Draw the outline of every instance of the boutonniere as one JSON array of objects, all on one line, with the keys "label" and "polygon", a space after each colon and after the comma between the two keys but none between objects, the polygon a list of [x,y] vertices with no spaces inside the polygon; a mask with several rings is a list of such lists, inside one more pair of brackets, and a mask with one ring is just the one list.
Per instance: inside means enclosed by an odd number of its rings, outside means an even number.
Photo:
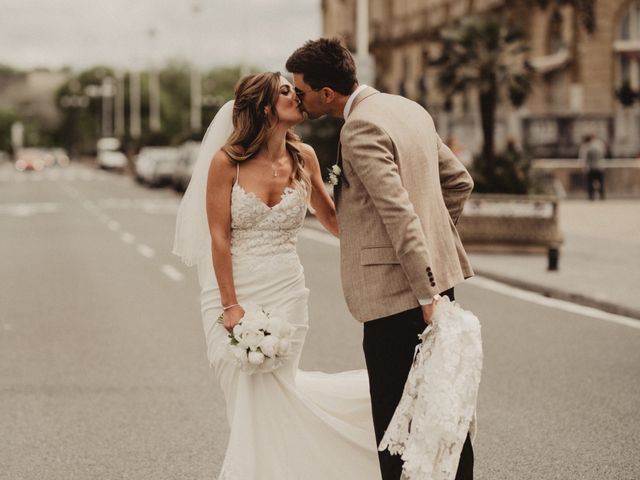
[{"label": "boutonniere", "polygon": [[342,172],[341,168],[338,164],[334,164],[333,166],[329,168],[329,182],[332,186],[336,186],[338,184],[339,180],[339,176],[340,176]]}]

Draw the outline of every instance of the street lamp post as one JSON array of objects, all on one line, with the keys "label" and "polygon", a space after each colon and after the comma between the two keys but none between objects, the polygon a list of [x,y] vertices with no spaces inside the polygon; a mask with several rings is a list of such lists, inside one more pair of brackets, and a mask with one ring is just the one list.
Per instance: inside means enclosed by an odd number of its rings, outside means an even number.
[{"label": "street lamp post", "polygon": [[115,135],[120,138],[124,137],[126,131],[125,128],[125,80],[123,72],[119,71],[116,78],[115,97]]},{"label": "street lamp post", "polygon": [[373,58],[369,53],[369,0],[357,0],[356,19],[356,61],[358,72],[358,77],[361,83],[371,85],[374,80],[373,69],[374,71]]},{"label": "street lamp post", "polygon": [[113,103],[115,91],[113,80],[111,77],[105,77],[102,81],[101,91],[102,103],[102,137],[113,137]]},{"label": "street lamp post", "polygon": [[149,124],[151,132],[157,132],[161,130],[160,105],[160,89],[158,73],[155,67],[154,57],[155,53],[155,40],[157,33],[156,28],[149,28],[148,32],[151,47],[150,60],[149,85]]},{"label": "street lamp post", "polygon": [[132,70],[130,73],[130,123],[129,125],[131,138],[135,140],[139,140],[141,136],[141,85],[140,72],[136,70]]},{"label": "street lamp post", "polygon": [[[200,131],[202,122],[202,96],[201,75],[195,58],[197,54],[198,49],[196,44],[196,48],[192,48],[192,56],[191,79],[190,91],[191,93],[191,108],[190,123],[192,132],[196,133]],[[196,0],[192,5],[192,11],[196,20],[201,8],[199,2]],[[193,37],[195,42],[197,43],[199,39],[195,33],[198,29],[195,29]]]}]

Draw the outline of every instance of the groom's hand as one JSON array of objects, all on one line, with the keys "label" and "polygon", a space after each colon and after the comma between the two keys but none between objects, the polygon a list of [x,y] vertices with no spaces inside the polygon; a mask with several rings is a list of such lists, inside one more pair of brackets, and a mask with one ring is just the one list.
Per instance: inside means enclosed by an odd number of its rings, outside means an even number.
[{"label": "groom's hand", "polygon": [[240,322],[244,315],[245,311],[240,305],[231,308],[225,311],[223,317],[223,324],[226,330],[230,333],[232,332],[234,327]]},{"label": "groom's hand", "polygon": [[433,300],[430,304],[422,305],[421,306],[422,311],[424,320],[427,325],[432,325],[432,320],[435,309],[436,306],[440,297],[438,294],[433,299]]}]

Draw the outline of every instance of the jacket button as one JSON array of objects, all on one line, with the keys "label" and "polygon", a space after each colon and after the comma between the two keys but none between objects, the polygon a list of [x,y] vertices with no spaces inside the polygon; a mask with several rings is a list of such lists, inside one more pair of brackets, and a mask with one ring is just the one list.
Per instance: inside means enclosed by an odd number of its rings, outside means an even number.
[{"label": "jacket button", "polygon": [[434,287],[436,286],[436,283],[435,282],[431,282],[431,286]]}]

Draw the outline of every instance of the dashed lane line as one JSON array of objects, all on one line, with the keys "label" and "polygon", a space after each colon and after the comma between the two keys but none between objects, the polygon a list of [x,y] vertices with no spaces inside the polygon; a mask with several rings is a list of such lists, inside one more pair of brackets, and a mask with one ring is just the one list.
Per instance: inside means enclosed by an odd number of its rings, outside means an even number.
[{"label": "dashed lane line", "polygon": [[167,276],[171,279],[175,281],[180,281],[184,280],[184,276],[182,273],[172,266],[167,264],[163,264],[161,268],[161,271]]},{"label": "dashed lane line", "polygon": [[155,251],[150,247],[144,244],[139,244],[137,247],[137,251],[143,256],[147,258],[151,258],[151,257],[155,256]]},{"label": "dashed lane line", "polygon": [[123,232],[121,235],[121,239],[124,243],[131,244],[135,241],[135,236],[130,233],[126,232]]}]

